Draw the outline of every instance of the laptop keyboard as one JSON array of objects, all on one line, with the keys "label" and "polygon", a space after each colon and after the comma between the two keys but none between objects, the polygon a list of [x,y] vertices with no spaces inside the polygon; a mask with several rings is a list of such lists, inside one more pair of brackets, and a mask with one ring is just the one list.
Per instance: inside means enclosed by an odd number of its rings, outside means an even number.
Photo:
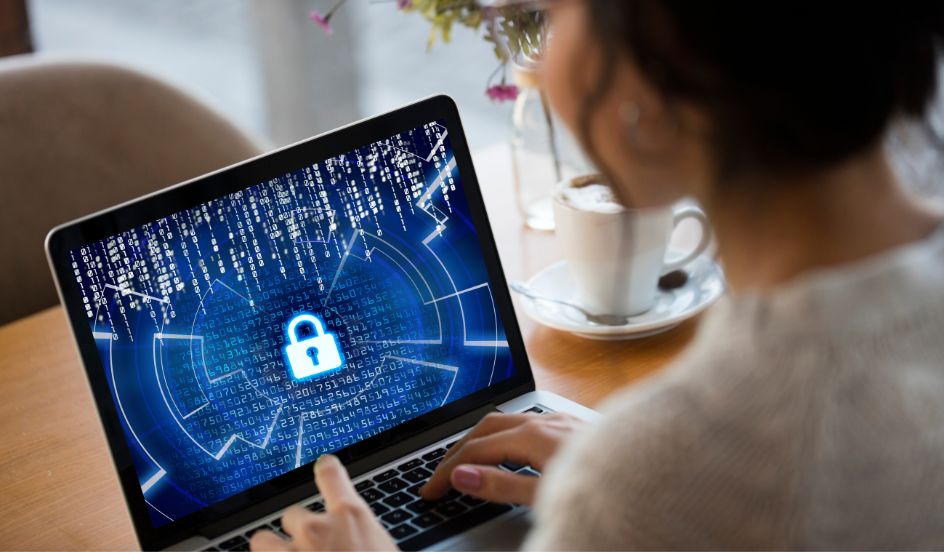
[{"label": "laptop keyboard", "polygon": [[[382,524],[389,532],[401,550],[415,550],[430,546],[503,514],[513,509],[514,505],[491,503],[451,490],[439,501],[429,502],[420,498],[419,492],[450,447],[456,443],[457,439],[443,446],[413,457],[392,468],[355,483],[355,489],[371,508]],[[249,550],[249,539],[256,530],[267,529],[283,534],[280,517],[221,542],[207,551],[227,550],[238,551]],[[525,475],[540,476],[538,472],[528,467],[506,462],[500,468]],[[305,506],[312,512],[321,512],[325,509],[322,500],[316,500]],[[544,413],[545,409],[535,405],[524,412]]]}]

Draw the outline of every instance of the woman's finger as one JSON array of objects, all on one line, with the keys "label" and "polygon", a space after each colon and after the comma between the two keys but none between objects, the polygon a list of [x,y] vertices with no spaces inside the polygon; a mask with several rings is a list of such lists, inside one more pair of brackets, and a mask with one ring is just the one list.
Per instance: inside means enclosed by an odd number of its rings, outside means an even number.
[{"label": "woman's finger", "polygon": [[427,500],[435,500],[441,498],[450,487],[449,477],[453,469],[460,464],[478,464],[495,465],[508,461],[537,466],[539,470],[544,460],[554,449],[543,442],[543,436],[540,432],[523,430],[518,427],[471,440],[464,445],[451,457],[440,464],[421,491],[423,498]]},{"label": "woman's finger", "polygon": [[315,478],[316,484],[325,502],[326,509],[329,513],[339,506],[362,502],[361,498],[355,491],[346,469],[335,455],[322,455],[315,464]]},{"label": "woman's finger", "polygon": [[464,444],[470,440],[501,431],[506,430],[519,425],[531,419],[534,414],[514,413],[495,413],[490,413],[483,417],[475,427],[467,433],[447,451],[443,458],[444,461],[452,456]]},{"label": "woman's finger", "polygon": [[458,491],[482,499],[493,502],[504,502],[528,505],[533,503],[539,480],[534,476],[521,475],[503,470],[492,466],[461,464],[453,469],[450,476],[451,485]]},{"label": "woman's finger", "polygon": [[312,524],[317,515],[300,506],[292,506],[285,510],[282,519],[282,528],[285,533],[291,537],[296,539],[302,536],[307,532],[311,532],[313,526]]},{"label": "woman's finger", "polygon": [[272,551],[279,552],[287,552],[291,550],[291,543],[272,532],[267,530],[261,530],[254,533],[250,540],[250,549],[254,552]]}]

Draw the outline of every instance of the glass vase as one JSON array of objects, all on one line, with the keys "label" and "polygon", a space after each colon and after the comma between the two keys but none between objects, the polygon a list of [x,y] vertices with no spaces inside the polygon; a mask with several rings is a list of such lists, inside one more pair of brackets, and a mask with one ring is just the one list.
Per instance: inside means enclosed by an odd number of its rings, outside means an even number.
[{"label": "glass vase", "polygon": [[558,183],[565,179],[587,172],[589,168],[572,139],[550,110],[535,73],[523,67],[516,67],[515,79],[520,91],[513,106],[511,148],[514,190],[517,207],[527,226],[534,229],[550,231],[554,229],[552,202]]}]

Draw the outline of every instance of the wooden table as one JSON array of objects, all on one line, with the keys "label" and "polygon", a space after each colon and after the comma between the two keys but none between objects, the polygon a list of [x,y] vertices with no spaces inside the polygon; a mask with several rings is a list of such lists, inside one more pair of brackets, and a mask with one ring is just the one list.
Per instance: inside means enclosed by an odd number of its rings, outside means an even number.
[{"label": "wooden table", "polygon": [[[134,549],[137,543],[84,374],[62,308],[55,307],[0,327],[0,474],[0,549]],[[693,335],[694,321],[658,336],[634,341],[614,342],[594,341],[542,327],[521,315],[519,319],[538,386],[593,407],[614,391],[662,367],[680,351]],[[511,199],[509,151],[503,146],[496,146],[476,154],[475,163],[508,279],[524,279],[559,259],[553,234],[525,229]]]}]

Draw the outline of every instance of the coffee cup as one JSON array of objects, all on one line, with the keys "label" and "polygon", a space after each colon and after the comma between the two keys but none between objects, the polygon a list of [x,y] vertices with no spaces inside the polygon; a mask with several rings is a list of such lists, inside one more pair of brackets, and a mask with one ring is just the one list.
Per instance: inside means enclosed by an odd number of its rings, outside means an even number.
[{"label": "coffee cup", "polygon": [[[704,252],[711,242],[711,229],[703,211],[693,206],[678,206],[633,208],[622,205],[600,175],[588,175],[565,180],[560,184],[553,203],[557,239],[575,283],[576,302],[592,314],[638,315],[650,309],[654,302],[660,276],[685,266]],[[701,227],[699,243],[689,252],[676,258],[665,258],[672,235],[680,223],[687,219],[694,219]]]}]

